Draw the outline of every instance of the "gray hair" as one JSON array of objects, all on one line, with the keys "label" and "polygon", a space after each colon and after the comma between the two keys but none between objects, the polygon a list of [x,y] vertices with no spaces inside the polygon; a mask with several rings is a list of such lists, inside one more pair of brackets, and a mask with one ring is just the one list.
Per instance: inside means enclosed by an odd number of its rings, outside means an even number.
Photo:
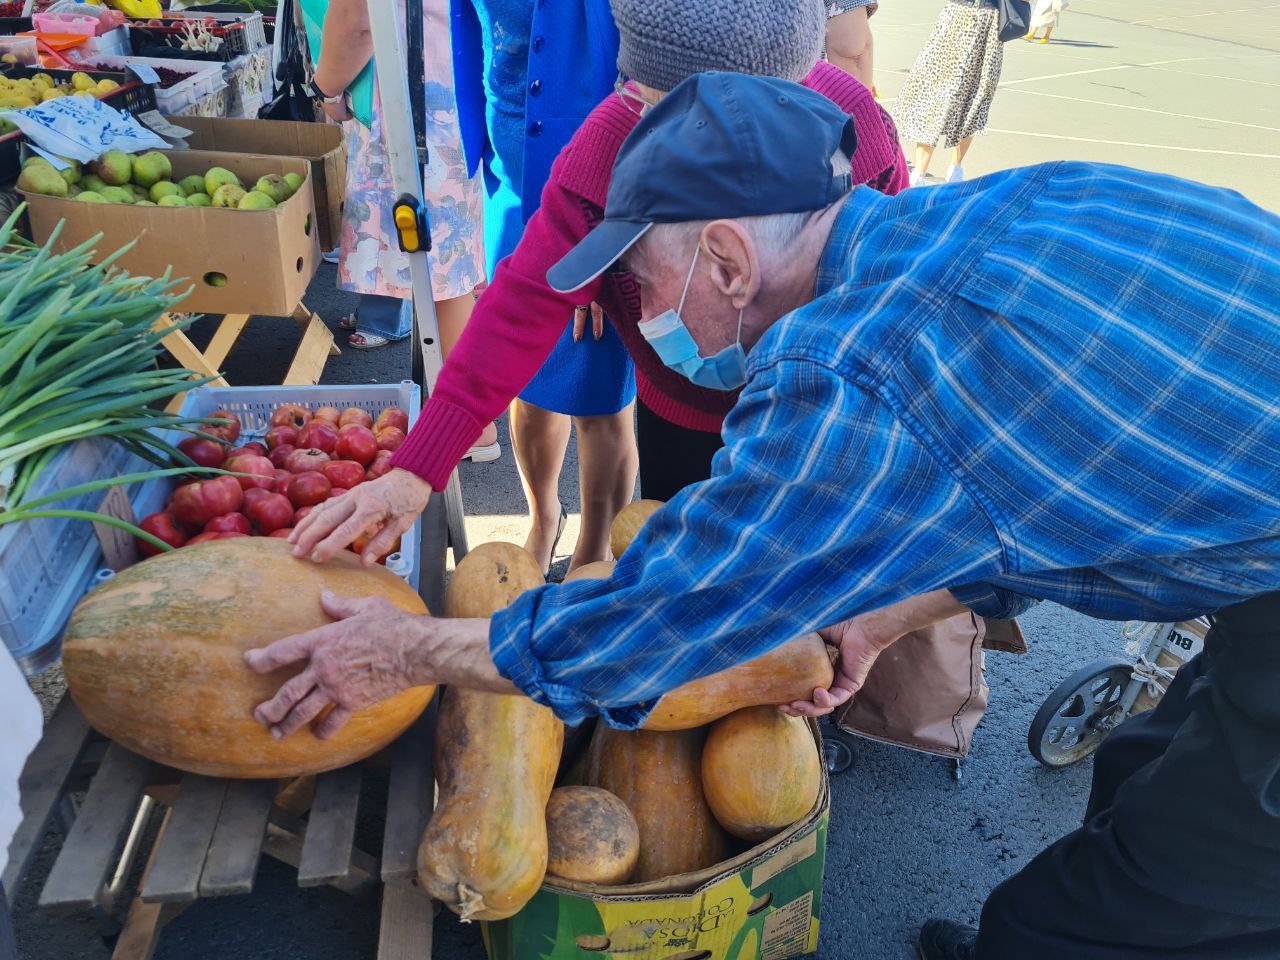
[{"label": "gray hair", "polygon": [[[627,263],[632,264],[639,263],[647,265],[672,259],[690,260],[703,231],[712,220],[653,225],[627,254]],[[824,211],[819,210],[758,216],[729,218],[742,226],[755,242],[758,255],[765,264],[771,265],[781,260],[812,218]]]}]

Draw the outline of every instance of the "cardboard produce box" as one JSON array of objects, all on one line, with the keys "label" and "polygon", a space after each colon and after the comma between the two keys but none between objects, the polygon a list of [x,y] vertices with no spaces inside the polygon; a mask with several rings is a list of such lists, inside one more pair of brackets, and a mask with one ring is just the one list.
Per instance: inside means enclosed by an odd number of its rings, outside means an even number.
[{"label": "cardboard produce box", "polygon": [[[170,267],[174,276],[191,281],[194,290],[179,306],[183,311],[287,316],[298,305],[320,262],[313,195],[303,188],[274,209],[256,210],[94,204],[34,194],[26,194],[34,240],[44,244],[60,221],[66,221],[56,243],[60,252],[103,235],[96,248],[103,254],[113,252],[136,240],[136,245],[116,263],[136,275],[160,276]],[[294,172],[308,177],[311,165],[304,159],[199,151],[169,151],[174,181],[219,166],[233,171],[249,188],[263,175]]]},{"label": "cardboard produce box", "polygon": [[322,250],[328,251],[338,247],[346,177],[346,150],[342,128],[332,124],[204,117],[183,117],[179,125],[193,132],[186,140],[191,149],[275,156],[300,157],[309,160],[319,224],[319,240]]},{"label": "cardboard produce box", "polygon": [[[707,870],[651,882],[608,887],[549,880],[519,913],[507,920],[482,924],[484,943],[490,960],[713,960],[783,960],[817,951],[829,813],[829,784],[824,761],[821,790],[810,814],[772,839]],[[817,725],[810,723],[820,757],[824,756]]]}]

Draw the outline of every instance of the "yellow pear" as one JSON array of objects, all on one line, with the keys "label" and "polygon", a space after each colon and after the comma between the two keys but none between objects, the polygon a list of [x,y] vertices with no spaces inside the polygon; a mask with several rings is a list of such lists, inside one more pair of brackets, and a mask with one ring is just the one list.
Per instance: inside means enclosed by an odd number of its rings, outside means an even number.
[{"label": "yellow pear", "polygon": [[71,79],[72,86],[78,91],[87,91],[96,88],[96,81],[83,72],[75,72]]}]

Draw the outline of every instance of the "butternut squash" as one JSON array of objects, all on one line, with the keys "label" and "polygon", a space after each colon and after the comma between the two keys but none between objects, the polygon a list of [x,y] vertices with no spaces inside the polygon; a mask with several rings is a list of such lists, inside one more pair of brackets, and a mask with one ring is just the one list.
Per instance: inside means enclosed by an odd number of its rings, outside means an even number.
[{"label": "butternut squash", "polygon": [[821,789],[821,763],[811,731],[804,719],[782,716],[774,706],[757,706],[738,711],[714,723],[708,732],[701,763],[703,789],[710,809],[722,827],[736,837],[755,842],[765,840],[804,817],[812,808]]},{"label": "butternut squash", "polygon": [[611,550],[615,559],[620,559],[648,519],[664,505],[661,500],[643,499],[628,504],[617,514],[611,526],[610,535]]},{"label": "butternut squash", "polygon": [[[442,695],[436,742],[436,769],[440,797],[418,851],[419,880],[428,893],[466,920],[505,920],[520,910],[541,885],[549,862],[545,811],[560,759],[564,728],[550,710],[525,698],[450,688]],[[544,582],[534,558],[512,544],[492,543],[474,548],[455,569],[445,600],[446,614],[452,617],[486,617],[507,605],[523,592]]]},{"label": "butternut squash", "polygon": [[631,882],[644,882],[704,869],[724,860],[729,855],[729,840],[708,808],[701,784],[701,754],[705,730],[669,732],[621,731],[600,723],[592,741],[587,777],[589,784],[612,792],[631,810],[639,827],[640,851]]},{"label": "butternut squash", "polygon": [[605,790],[591,787],[562,787],[553,791],[546,809],[549,850],[548,875],[585,883],[608,885],[625,883],[631,875],[639,858],[640,846],[639,828],[631,811],[619,798]]},{"label": "butternut squash", "polygon": [[810,698],[816,687],[829,687],[834,679],[832,661],[819,634],[811,633],[797,638],[751,661],[683,685],[668,693],[662,698],[644,725],[645,730],[666,731],[690,729],[703,726],[743,708],[760,705],[776,705]]},{"label": "butternut squash", "polygon": [[341,767],[368,757],[395,740],[420,714],[434,694],[434,686],[416,687],[356,713],[334,737],[320,741],[306,729],[278,741],[252,717],[254,707],[272,698],[283,683],[303,669],[300,663],[260,676],[244,665],[243,652],[330,623],[318,599],[323,589],[345,597],[381,596],[411,614],[427,613],[415,590],[383,567],[364,568],[354,554],[344,552],[324,566],[291,557],[291,546],[279,539],[244,537],[205,543],[162,554],[128,568],[87,595],[74,610],[64,637],[63,664],[71,696],[92,726],[129,749],[159,763],[206,776],[266,779],[309,775]]}]

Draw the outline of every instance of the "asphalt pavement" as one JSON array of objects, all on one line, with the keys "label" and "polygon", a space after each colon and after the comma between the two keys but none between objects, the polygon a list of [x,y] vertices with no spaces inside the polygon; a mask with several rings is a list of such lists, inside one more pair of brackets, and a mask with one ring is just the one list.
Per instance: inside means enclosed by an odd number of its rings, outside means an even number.
[{"label": "asphalt pavement", "polygon": [[[1046,604],[1023,619],[1031,653],[1021,658],[997,653],[987,659],[992,702],[957,781],[945,761],[872,743],[857,744],[853,769],[834,779],[820,953],[827,960],[911,960],[910,939],[921,920],[937,915],[975,922],[987,892],[1079,821],[1088,791],[1089,763],[1055,773],[1041,768],[1026,751],[1026,730],[1039,704],[1060,680],[1089,660],[1121,653],[1120,627]],[[1009,43],[1002,86],[993,108],[990,133],[976,143],[965,166],[971,176],[1008,166],[1067,158],[1123,163],[1232,187],[1272,210],[1280,209],[1280,9],[1271,0],[1239,0],[1226,12],[1194,0],[1073,0],[1051,44]],[[252,896],[199,901],[165,930],[155,960],[372,960],[376,951],[377,905],[330,890],[298,890],[291,870],[265,859]],[[35,897],[60,840],[52,837],[27,883],[10,895],[21,954],[31,960],[106,960],[111,954],[92,918],[36,912]],[[524,539],[523,500],[509,451],[496,463],[461,468],[470,542]],[[938,0],[885,0],[875,18],[877,85],[889,108],[937,14]],[[235,384],[279,383],[299,334],[289,320],[254,319],[227,363],[227,377]],[[391,382],[408,376],[408,345],[365,353],[349,350],[329,362],[324,379],[337,383]],[[449,960],[483,958],[478,931],[445,912],[437,919],[435,957]],[[354,297],[334,292],[334,268],[325,266],[307,300],[331,325],[354,307]],[[577,531],[576,458],[572,447],[561,480],[562,499],[572,514],[561,552],[566,557]],[[362,801],[361,835],[377,838],[380,793],[386,786],[374,779]],[[46,698],[58,692],[55,673],[39,684]],[[946,160],[940,151],[932,172],[942,174]]]}]

